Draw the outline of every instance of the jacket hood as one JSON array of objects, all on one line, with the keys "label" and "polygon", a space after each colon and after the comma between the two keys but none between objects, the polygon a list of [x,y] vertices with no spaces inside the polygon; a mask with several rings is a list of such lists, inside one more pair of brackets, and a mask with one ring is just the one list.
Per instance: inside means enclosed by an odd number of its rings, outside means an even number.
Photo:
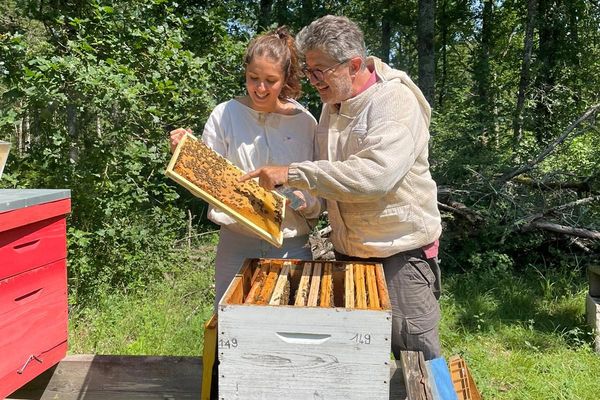
[{"label": "jacket hood", "polygon": [[405,72],[392,68],[378,58],[371,56],[367,58],[367,65],[373,68],[379,78],[384,81],[398,80],[410,89],[414,94],[417,99],[426,119],[427,124],[429,124],[431,119],[431,107],[421,91],[418,87]]}]

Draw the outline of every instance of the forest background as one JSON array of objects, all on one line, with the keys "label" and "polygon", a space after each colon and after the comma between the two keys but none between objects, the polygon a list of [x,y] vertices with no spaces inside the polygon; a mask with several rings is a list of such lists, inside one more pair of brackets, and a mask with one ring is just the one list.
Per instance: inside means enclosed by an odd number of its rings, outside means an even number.
[{"label": "forest background", "polygon": [[[600,251],[600,135],[597,119],[600,108],[600,8],[598,0],[454,0],[293,1],[41,0],[3,0],[0,4],[0,138],[13,144],[0,188],[70,188],[74,207],[68,221],[69,300],[73,351],[169,354],[199,354],[202,343],[186,339],[198,333],[212,306],[212,263],[216,227],[205,219],[206,206],[162,174],[169,160],[168,130],[182,125],[199,133],[214,105],[244,92],[242,56],[249,37],[270,27],[286,24],[294,33],[320,15],[337,14],[353,18],[365,32],[368,52],[409,73],[433,106],[430,157],[444,223],[441,256],[447,290],[441,301],[445,311],[442,338],[446,352],[463,352],[475,365],[475,373],[490,398],[539,398],[554,398],[577,399],[599,392],[600,362],[592,353],[592,335],[582,316],[586,288],[585,267],[597,262]],[[162,323],[153,319],[160,306],[138,308],[143,315],[128,328],[118,324],[151,296],[166,303]],[[301,101],[318,117],[320,110],[318,97],[307,84]],[[183,305],[180,330],[167,317],[176,305]],[[581,380],[562,380],[563,374],[578,372]],[[180,331],[179,341],[164,331]],[[551,354],[544,363],[539,354]]]}]

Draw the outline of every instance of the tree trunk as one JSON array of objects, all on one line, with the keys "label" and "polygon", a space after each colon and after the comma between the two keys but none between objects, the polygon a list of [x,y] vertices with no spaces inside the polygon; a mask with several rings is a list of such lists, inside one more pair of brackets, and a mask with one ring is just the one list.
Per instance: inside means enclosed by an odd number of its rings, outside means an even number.
[{"label": "tree trunk", "polygon": [[481,29],[479,50],[475,62],[474,73],[476,100],[476,105],[478,109],[478,114],[477,118],[479,122],[482,136],[488,138],[490,137],[490,132],[493,128],[494,123],[493,118],[493,102],[491,92],[491,86],[490,49],[492,48],[493,34],[493,0],[484,0],[481,21]]},{"label": "tree trunk", "polygon": [[390,62],[390,52],[392,36],[392,28],[391,13],[390,9],[391,5],[391,0],[385,0],[383,6],[383,11],[381,14],[381,48],[380,52],[382,61],[387,64],[391,63]]},{"label": "tree trunk", "polygon": [[519,86],[515,113],[513,123],[514,147],[518,146],[522,139],[523,109],[525,100],[526,90],[529,84],[529,72],[531,64],[531,60],[533,45],[534,27],[536,23],[536,17],[538,4],[538,0],[528,0],[527,9],[527,19],[525,36],[524,41],[524,47]]},{"label": "tree trunk", "polygon": [[23,124],[24,120],[22,118],[17,125],[16,123],[15,126],[15,132],[16,146],[18,151],[18,155],[21,157],[23,154]]},{"label": "tree trunk", "polygon": [[271,21],[271,12],[273,0],[260,0],[260,6],[258,18],[258,30],[259,32],[264,30],[270,25]]},{"label": "tree trunk", "polygon": [[25,147],[24,148],[26,152],[29,149],[32,144],[33,139],[31,135],[30,113],[26,112],[23,119],[23,134],[25,139],[24,142]]},{"label": "tree trunk", "polygon": [[543,220],[536,220],[522,227],[522,231],[530,231],[536,229],[540,229],[562,234],[590,239],[595,240],[600,240],[600,232],[583,228],[579,228],[561,225]]},{"label": "tree trunk", "polygon": [[302,14],[301,19],[301,26],[305,26],[309,24],[313,21],[315,13],[315,8],[312,0],[303,0],[302,2],[302,6],[301,10]]},{"label": "tree trunk", "polygon": [[418,45],[418,80],[420,88],[428,102],[432,105],[434,104],[435,88],[434,89],[435,79],[435,58],[434,37],[435,15],[436,0],[418,0],[418,7],[417,37]]},{"label": "tree trunk", "polygon": [[66,109],[67,126],[70,143],[69,154],[69,160],[73,166],[74,165],[77,164],[79,157],[79,149],[77,143],[77,109],[76,105],[71,103],[72,104],[67,104]]},{"label": "tree trunk", "polygon": [[556,27],[557,21],[556,9],[557,5],[555,0],[539,0],[538,5],[538,16],[539,42],[538,59],[539,67],[535,82],[535,87],[538,92],[535,108],[535,121],[534,126],[536,139],[539,144],[545,144],[553,129],[553,120],[549,106],[545,98],[555,85],[555,71],[559,55],[557,51],[557,31]]},{"label": "tree trunk", "polygon": [[441,34],[441,42],[440,46],[441,52],[442,68],[440,81],[438,85],[438,104],[440,108],[443,108],[444,98],[446,90],[447,68],[448,67],[447,52],[446,48],[448,44],[448,28],[447,5],[447,0],[442,0],[441,15],[439,21],[440,28]]}]

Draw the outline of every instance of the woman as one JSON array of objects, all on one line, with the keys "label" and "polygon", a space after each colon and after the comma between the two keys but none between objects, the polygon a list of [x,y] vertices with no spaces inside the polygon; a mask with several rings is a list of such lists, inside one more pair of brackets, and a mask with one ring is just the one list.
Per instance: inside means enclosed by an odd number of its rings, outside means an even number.
[{"label": "woman", "polygon": [[[220,104],[213,110],[204,128],[202,139],[206,144],[244,171],[251,171],[264,165],[275,164],[287,165],[291,162],[313,160],[314,133],[317,123],[312,115],[294,99],[300,95],[300,67],[294,40],[284,26],[252,39],[247,49],[244,57],[247,94]],[[306,192],[294,191],[305,202],[294,210],[288,205],[282,225],[284,240],[281,248],[277,248],[249,231],[220,210],[209,207],[208,218],[221,226],[215,265],[215,279],[216,283],[215,308],[233,278],[246,258],[289,258],[312,259],[307,235],[312,227],[312,220],[317,217],[320,210],[320,203]],[[171,149],[173,150],[186,131],[180,128],[171,132]]]}]

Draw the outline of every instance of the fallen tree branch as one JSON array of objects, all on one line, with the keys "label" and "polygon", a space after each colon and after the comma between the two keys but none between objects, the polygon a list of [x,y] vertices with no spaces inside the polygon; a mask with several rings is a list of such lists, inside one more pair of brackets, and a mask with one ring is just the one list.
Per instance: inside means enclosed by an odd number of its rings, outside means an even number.
[{"label": "fallen tree branch", "polygon": [[590,249],[582,243],[581,242],[581,241],[577,239],[579,238],[573,237],[570,242],[570,243],[574,245],[580,249],[584,252],[590,254],[592,253],[591,249]]},{"label": "fallen tree branch", "polygon": [[549,222],[544,220],[539,219],[522,226],[521,231],[531,231],[536,229],[545,230],[557,233],[584,238],[596,240],[600,240],[600,232],[581,228],[576,228],[568,226],[561,225]]},{"label": "fallen tree branch", "polygon": [[546,182],[542,181],[539,181],[527,176],[518,176],[514,178],[514,181],[520,184],[541,189],[553,190],[557,189],[561,190],[566,189],[572,189],[578,192],[591,192],[591,186],[589,182],[589,177],[581,181],[572,181],[566,182],[550,181]]},{"label": "fallen tree branch", "polygon": [[595,202],[600,201],[600,195],[594,195],[596,196],[592,196],[585,198],[581,199],[548,209],[547,212],[555,212],[560,211],[582,205]]},{"label": "fallen tree branch", "polygon": [[556,206],[527,216],[522,218],[515,222],[515,226],[516,225],[526,226],[530,224],[534,221],[542,219],[545,216],[555,213],[563,211],[567,209],[586,204],[591,203],[595,201],[600,201],[600,195],[595,195],[568,203]]},{"label": "fallen tree branch", "polygon": [[[575,128],[588,119],[594,119],[596,115],[600,110],[600,104],[596,104],[588,109],[588,110],[569,126],[566,129],[560,136],[546,147],[536,158],[524,165],[523,165],[504,175],[499,180],[498,184],[503,184],[515,177],[531,170],[539,163],[545,159],[556,147],[563,143]],[[575,136],[579,135],[582,131],[578,131]]]},{"label": "fallen tree branch", "polygon": [[439,209],[451,212],[461,216],[468,220],[472,223],[480,222],[485,219],[478,213],[466,207],[464,204],[456,202],[450,202],[450,204],[446,204],[438,201],[438,205]]}]

